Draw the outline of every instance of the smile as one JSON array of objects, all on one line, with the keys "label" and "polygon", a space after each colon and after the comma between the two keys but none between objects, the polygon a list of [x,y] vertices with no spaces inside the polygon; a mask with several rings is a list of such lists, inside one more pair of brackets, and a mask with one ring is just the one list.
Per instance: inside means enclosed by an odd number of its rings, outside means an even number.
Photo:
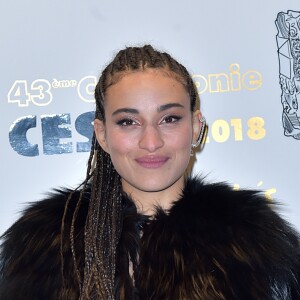
[{"label": "smile", "polygon": [[145,156],[143,157],[137,158],[136,161],[139,165],[145,168],[152,169],[160,168],[162,166],[169,160],[169,157],[163,156]]}]

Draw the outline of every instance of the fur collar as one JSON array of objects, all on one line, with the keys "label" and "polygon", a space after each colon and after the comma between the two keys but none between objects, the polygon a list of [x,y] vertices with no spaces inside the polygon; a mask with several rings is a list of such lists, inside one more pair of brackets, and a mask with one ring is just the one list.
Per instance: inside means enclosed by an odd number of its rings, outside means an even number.
[{"label": "fur collar", "polygon": [[[245,190],[241,191],[234,191],[225,184],[205,184],[200,178],[189,178],[181,196],[167,212],[159,208],[152,220],[138,213],[131,199],[125,195],[123,199],[123,228],[118,249],[118,255],[116,281],[116,299],[173,299],[201,299],[205,300],[216,299],[240,300],[277,299],[291,300],[300,299],[299,285],[300,279],[300,256],[298,235],[274,210],[275,205],[269,202],[257,192]],[[70,190],[60,190],[50,195],[47,199],[33,204],[25,210],[23,215],[2,237],[0,274],[0,299],[72,299],[78,299],[78,288],[68,239],[64,241],[66,287],[62,289],[62,280],[60,274],[60,226],[65,202]],[[79,211],[76,238],[77,257],[80,267],[84,264],[83,232],[90,194],[88,190]],[[68,228],[80,192],[75,192],[66,220]],[[131,265],[133,272],[133,280],[129,270]]]},{"label": "fur collar", "polygon": [[269,202],[257,192],[248,190],[234,191],[228,186],[222,183],[214,184],[205,184],[199,178],[187,179],[185,188],[180,199],[175,202],[168,212],[158,209],[153,220],[148,220],[143,229],[143,235],[140,242],[140,260],[135,273],[136,285],[139,291],[140,299],[272,299],[295,299],[296,295],[300,298],[299,289],[300,255],[298,243],[299,239],[297,235],[286,222],[281,219],[274,211],[274,205]]}]

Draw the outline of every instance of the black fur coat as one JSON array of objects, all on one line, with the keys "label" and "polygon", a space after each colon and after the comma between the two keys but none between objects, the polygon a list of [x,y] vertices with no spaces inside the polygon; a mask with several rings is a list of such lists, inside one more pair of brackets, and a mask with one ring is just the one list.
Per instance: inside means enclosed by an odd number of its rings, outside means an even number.
[{"label": "black fur coat", "polygon": [[[299,235],[275,212],[276,206],[254,191],[234,191],[224,184],[204,184],[200,179],[189,179],[180,199],[176,201],[168,212],[158,209],[154,219],[150,220],[137,213],[135,205],[128,197],[124,196],[124,217],[122,234],[118,249],[118,261],[116,279],[116,300],[123,294],[125,299],[161,299],[165,300],[194,299],[211,300],[215,299],[240,300],[281,300],[300,299],[300,262]],[[60,233],[61,221],[68,190],[52,193],[46,200],[32,204],[23,215],[2,237],[0,275],[0,300],[79,299],[78,290],[69,243],[66,238],[63,247],[66,259],[64,268],[66,284],[62,289],[60,250]],[[84,250],[83,234],[89,199],[88,190],[79,211],[76,233],[76,244],[79,264],[83,269],[84,261]],[[76,191],[66,220],[68,224],[80,193]],[[129,260],[139,265],[134,271],[134,281],[129,274]]]}]

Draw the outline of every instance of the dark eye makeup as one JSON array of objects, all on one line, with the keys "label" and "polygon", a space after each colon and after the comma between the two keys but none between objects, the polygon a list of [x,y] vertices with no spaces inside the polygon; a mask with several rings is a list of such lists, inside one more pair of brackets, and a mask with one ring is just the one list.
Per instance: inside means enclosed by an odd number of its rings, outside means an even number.
[{"label": "dark eye makeup", "polygon": [[[158,123],[161,124],[172,124],[177,122],[181,120],[182,118],[181,116],[177,115],[168,115],[161,119],[162,120]],[[134,125],[138,125],[139,123],[131,118],[123,118],[117,121],[116,122],[117,125],[122,127],[126,127]]]},{"label": "dark eye makeup", "polygon": [[137,122],[129,118],[122,118],[122,119],[117,121],[116,124],[122,127],[130,126],[133,125],[137,124]]},{"label": "dark eye makeup", "polygon": [[170,116],[166,116],[165,119],[164,117],[161,123],[175,123],[179,121],[181,118],[182,120],[182,117],[177,115],[168,115]]}]

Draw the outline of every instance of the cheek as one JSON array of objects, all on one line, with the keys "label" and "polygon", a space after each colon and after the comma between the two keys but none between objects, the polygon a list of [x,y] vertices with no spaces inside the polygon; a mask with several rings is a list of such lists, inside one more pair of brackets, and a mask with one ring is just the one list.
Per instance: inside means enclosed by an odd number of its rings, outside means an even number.
[{"label": "cheek", "polygon": [[125,154],[132,151],[134,149],[136,141],[136,138],[133,137],[127,134],[125,134],[119,131],[108,131],[107,134],[106,138],[108,147],[111,155],[118,154]]},{"label": "cheek", "polygon": [[169,138],[169,145],[171,145],[175,148],[180,149],[190,149],[192,141],[192,130],[190,126],[186,126],[181,129],[181,130],[176,132],[171,136]]}]

